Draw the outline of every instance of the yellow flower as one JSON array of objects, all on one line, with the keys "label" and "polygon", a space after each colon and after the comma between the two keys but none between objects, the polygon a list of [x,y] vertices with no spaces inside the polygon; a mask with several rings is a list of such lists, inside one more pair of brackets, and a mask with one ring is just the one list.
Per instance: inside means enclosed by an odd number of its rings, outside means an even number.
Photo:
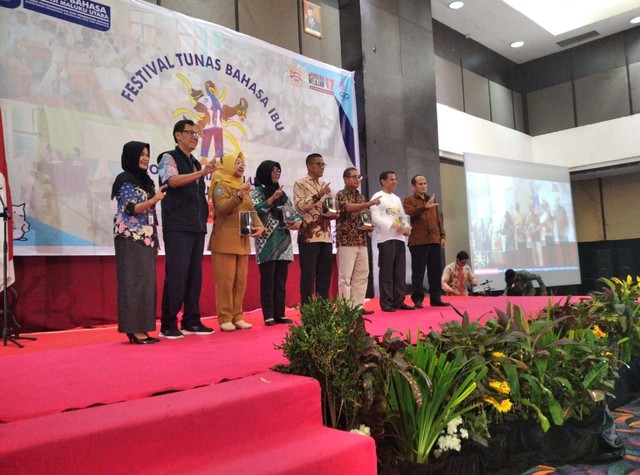
[{"label": "yellow flower", "polygon": [[607,334],[603,332],[597,324],[595,324],[593,329],[592,331],[595,337],[598,339],[602,338],[607,336]]},{"label": "yellow flower", "polygon": [[496,391],[501,394],[510,394],[510,387],[508,382],[507,381],[503,381],[491,380],[490,378],[489,382],[489,386]]},{"label": "yellow flower", "polygon": [[507,356],[503,353],[498,351],[495,351],[491,353],[492,356],[497,359],[503,359]]},{"label": "yellow flower", "polygon": [[511,410],[513,403],[508,399],[498,401],[492,397],[487,395],[483,396],[484,401],[489,403],[495,407],[499,412],[507,412]]}]

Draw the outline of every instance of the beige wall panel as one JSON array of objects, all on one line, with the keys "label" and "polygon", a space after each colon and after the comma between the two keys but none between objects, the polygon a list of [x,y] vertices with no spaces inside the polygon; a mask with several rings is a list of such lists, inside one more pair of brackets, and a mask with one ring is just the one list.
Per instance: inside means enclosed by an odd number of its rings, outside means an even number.
[{"label": "beige wall panel", "polygon": [[640,188],[638,185],[640,178],[640,173],[602,178],[602,190],[604,206],[606,236],[607,240],[632,239],[640,238],[640,205]]},{"label": "beige wall panel", "polygon": [[627,116],[630,114],[629,103],[629,91],[626,67],[620,67],[606,72],[575,80],[575,97],[577,116],[577,125],[580,126]]},{"label": "beige wall panel", "polygon": [[559,85],[539,90],[527,94],[527,98],[529,126],[529,131],[532,136],[563,130],[574,127],[575,122],[573,108],[572,86],[570,82]]},{"label": "beige wall panel", "polygon": [[442,204],[443,222],[447,236],[446,240],[445,255],[446,265],[454,260],[457,253],[461,250],[469,251],[468,219],[467,206],[466,181],[464,167],[447,163],[441,163],[440,167],[442,196],[435,198]]},{"label": "beige wall panel", "polygon": [[299,52],[298,31],[298,0],[238,0],[238,30],[243,33],[295,52]]},{"label": "beige wall panel", "polygon": [[491,118],[492,122],[514,129],[514,112],[513,95],[511,90],[503,86],[492,81],[489,81],[491,105]]},{"label": "beige wall panel", "polygon": [[464,91],[464,104],[465,112],[474,116],[491,121],[489,95],[489,83],[488,79],[470,71],[463,69]]},{"label": "beige wall panel", "polygon": [[521,132],[525,133],[524,116],[524,112],[522,100],[522,94],[515,92],[513,92],[513,101],[515,113],[515,129]]},{"label": "beige wall panel", "polygon": [[604,239],[599,186],[597,180],[587,180],[583,181],[572,182],[571,186],[576,225],[577,238],[578,242],[586,242],[599,241]]},{"label": "beige wall panel", "polygon": [[436,92],[437,102],[441,104],[446,105],[460,111],[464,110],[463,100],[462,79],[462,70],[459,65],[453,63],[436,56],[435,59],[436,85]]}]

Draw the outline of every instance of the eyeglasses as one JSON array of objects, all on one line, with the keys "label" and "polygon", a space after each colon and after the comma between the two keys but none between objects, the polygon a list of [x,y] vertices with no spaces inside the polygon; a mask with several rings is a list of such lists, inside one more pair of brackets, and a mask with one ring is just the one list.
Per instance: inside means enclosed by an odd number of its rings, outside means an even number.
[{"label": "eyeglasses", "polygon": [[275,173],[280,174],[281,172],[281,170],[277,168],[273,168],[275,169],[272,169],[271,173]]},{"label": "eyeglasses", "polygon": [[193,130],[184,130],[180,132],[191,135],[193,137],[199,137],[200,135],[201,134],[197,131]]},{"label": "eyeglasses", "polygon": [[311,162],[312,165],[317,165],[323,168],[326,167],[326,163],[322,162]]},{"label": "eyeglasses", "polygon": [[354,176],[349,176],[346,178],[361,180],[363,179],[363,176],[361,175],[352,175]]}]

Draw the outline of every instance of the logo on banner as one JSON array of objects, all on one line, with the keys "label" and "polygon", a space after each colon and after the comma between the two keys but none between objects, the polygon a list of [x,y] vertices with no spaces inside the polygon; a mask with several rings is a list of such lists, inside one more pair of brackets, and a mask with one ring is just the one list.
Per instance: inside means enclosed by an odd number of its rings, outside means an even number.
[{"label": "logo on banner", "polygon": [[309,88],[316,91],[331,95],[333,95],[334,80],[317,73],[309,72],[308,78]]},{"label": "logo on banner", "polygon": [[303,83],[303,68],[298,65],[289,65],[288,69],[289,71],[289,77],[290,81],[294,86],[298,87],[302,87]]}]

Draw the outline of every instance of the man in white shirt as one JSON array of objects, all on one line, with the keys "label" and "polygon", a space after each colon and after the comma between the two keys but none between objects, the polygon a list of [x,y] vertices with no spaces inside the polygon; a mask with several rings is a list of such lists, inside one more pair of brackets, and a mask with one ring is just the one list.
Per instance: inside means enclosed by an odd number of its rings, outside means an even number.
[{"label": "man in white shirt", "polygon": [[379,200],[380,204],[372,208],[372,220],[376,228],[378,255],[380,303],[382,311],[393,312],[397,310],[414,310],[415,308],[404,303],[406,291],[405,286],[406,260],[405,237],[410,234],[411,229],[404,211],[401,199],[394,194],[397,184],[395,172],[391,171],[381,172],[379,179],[383,189],[372,196],[372,200]]}]

